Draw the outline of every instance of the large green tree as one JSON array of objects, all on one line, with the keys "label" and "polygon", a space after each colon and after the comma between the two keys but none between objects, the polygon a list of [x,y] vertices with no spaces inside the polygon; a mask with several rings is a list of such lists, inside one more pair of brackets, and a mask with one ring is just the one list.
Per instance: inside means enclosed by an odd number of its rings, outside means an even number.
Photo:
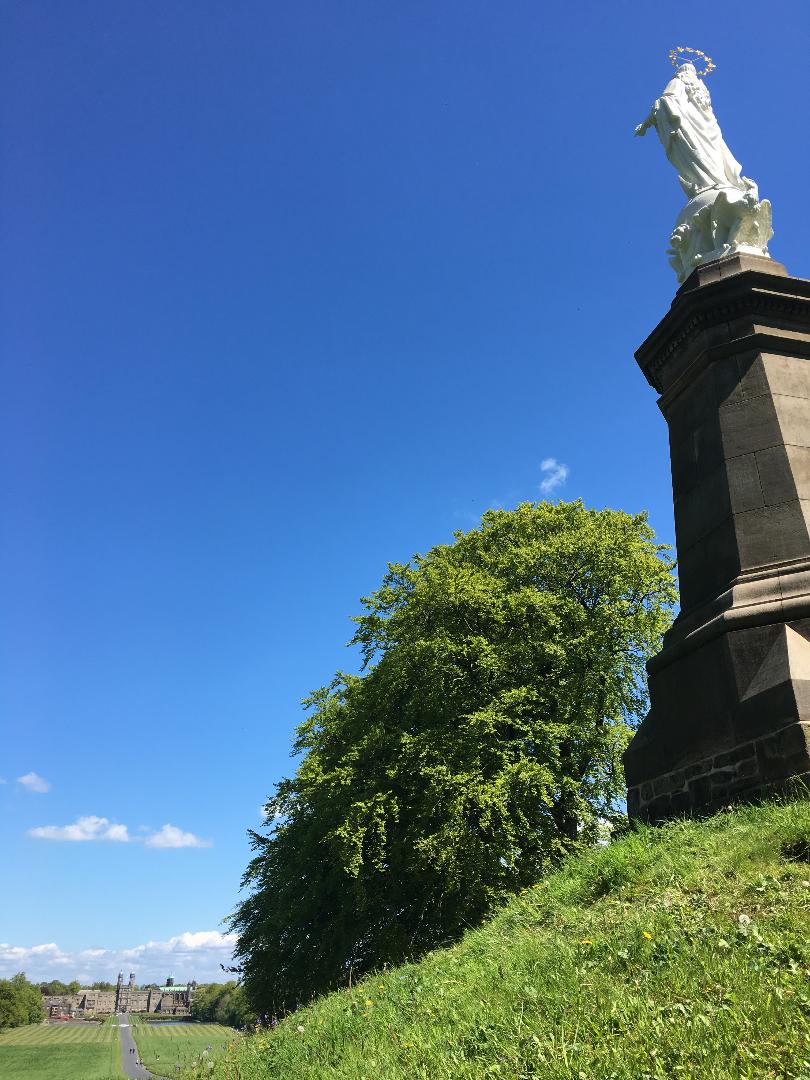
[{"label": "large green tree", "polygon": [[232,917],[244,985],[257,1012],[280,1012],[385,962],[396,962],[456,937],[510,894],[528,886],[578,844],[592,843],[603,826],[616,818],[624,791],[621,754],[646,704],[645,661],[658,649],[676,597],[669,559],[642,515],[586,509],[581,503],[540,503],[485,514],[480,527],[405,564],[391,564],[379,590],[365,599],[353,641],[363,652],[362,674],[342,674],[304,701],[310,713],[299,729],[294,752],[303,755],[295,778],[283,780],[269,801],[266,832],[250,834],[255,853],[243,879],[247,894]]},{"label": "large green tree", "polygon": [[23,973],[19,973],[7,980],[0,980],[0,1031],[14,1027],[41,1022],[45,1018],[41,992],[37,986],[29,982]]}]

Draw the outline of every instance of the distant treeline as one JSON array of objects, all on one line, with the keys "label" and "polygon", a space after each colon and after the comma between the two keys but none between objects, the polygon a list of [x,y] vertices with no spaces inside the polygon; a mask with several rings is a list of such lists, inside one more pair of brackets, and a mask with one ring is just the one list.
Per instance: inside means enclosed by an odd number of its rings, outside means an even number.
[{"label": "distant treeline", "polygon": [[[52,980],[49,982],[42,982],[37,985],[42,995],[53,996],[66,996],[78,994],[83,987],[78,980],[74,980],[66,984],[58,980]],[[111,991],[115,990],[115,984],[107,981],[97,981],[83,988],[104,991]]]},{"label": "distant treeline", "polygon": [[193,1018],[200,1021],[216,1023],[240,1029],[255,1023],[256,1017],[248,1004],[242,988],[235,981],[222,984],[209,984],[198,987],[192,998],[191,1011]]},{"label": "distant treeline", "polygon": [[0,1031],[20,1026],[41,1022],[44,1018],[44,1011],[39,987],[29,982],[23,973],[18,973],[10,979],[0,979]]}]

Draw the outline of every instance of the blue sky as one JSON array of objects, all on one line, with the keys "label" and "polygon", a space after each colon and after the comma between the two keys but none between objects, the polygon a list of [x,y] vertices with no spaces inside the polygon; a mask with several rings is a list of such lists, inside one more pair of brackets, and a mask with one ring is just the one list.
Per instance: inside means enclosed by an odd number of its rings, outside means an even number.
[{"label": "blue sky", "polygon": [[718,64],[708,83],[729,146],[775,207],[772,253],[800,277],[810,275],[806,87],[810,8],[804,0],[684,2],[659,9],[648,3],[448,2],[177,0],[171,3],[0,2],[0,251],[0,508],[0,846],[5,884],[0,893],[0,975],[24,967],[33,977],[114,977],[121,965],[145,978],[212,976],[229,952],[221,921],[234,904],[260,806],[285,771],[301,697],[357,661],[345,648],[359,597],[376,586],[389,560],[403,560],[472,526],[486,508],[540,497],[540,482],[567,467],[552,495],[649,513],[662,540],[673,538],[665,423],[631,355],[667,309],[677,284],[663,252],[683,195],[653,133],[638,141],[632,133],[669,77],[671,45],[702,47]]}]

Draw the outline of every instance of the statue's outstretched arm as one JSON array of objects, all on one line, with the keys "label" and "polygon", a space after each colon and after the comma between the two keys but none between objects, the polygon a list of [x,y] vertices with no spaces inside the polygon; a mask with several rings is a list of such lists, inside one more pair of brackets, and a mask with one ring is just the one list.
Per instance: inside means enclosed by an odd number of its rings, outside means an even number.
[{"label": "statue's outstretched arm", "polygon": [[635,136],[643,136],[650,127],[655,123],[657,111],[659,106],[659,100],[655,101],[648,115],[641,124],[638,125],[635,129]]}]

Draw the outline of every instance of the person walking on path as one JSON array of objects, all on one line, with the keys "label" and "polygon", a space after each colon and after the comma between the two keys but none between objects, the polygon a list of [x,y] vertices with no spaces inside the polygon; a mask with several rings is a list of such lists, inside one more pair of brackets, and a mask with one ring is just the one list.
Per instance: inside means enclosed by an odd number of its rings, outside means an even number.
[{"label": "person walking on path", "polygon": [[125,1013],[116,1016],[116,1022],[120,1033],[121,1051],[121,1060],[123,1071],[131,1080],[148,1080],[152,1078],[156,1080],[165,1080],[152,1073],[141,1063],[133,1037],[129,1014]]}]

